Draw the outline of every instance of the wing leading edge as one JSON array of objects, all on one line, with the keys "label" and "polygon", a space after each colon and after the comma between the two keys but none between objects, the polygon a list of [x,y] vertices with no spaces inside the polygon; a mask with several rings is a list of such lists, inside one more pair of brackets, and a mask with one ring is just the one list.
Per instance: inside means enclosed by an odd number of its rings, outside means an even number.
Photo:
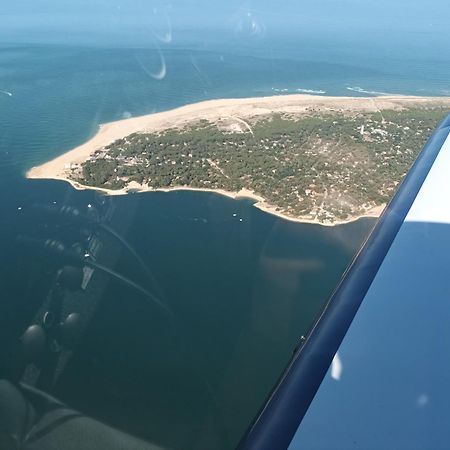
[{"label": "wing leading edge", "polygon": [[[417,419],[431,403],[430,389],[418,386],[418,381],[425,379],[426,369],[418,372],[411,383],[411,375],[418,364],[428,368],[432,358],[416,359],[414,355],[436,342],[433,314],[419,326],[425,312],[436,308],[441,318],[450,317],[450,306],[447,311],[445,292],[450,292],[450,278],[443,273],[450,264],[445,264],[445,257],[450,254],[450,184],[447,176],[450,165],[450,115],[430,138],[363,247],[350,266],[303,346],[295,355],[255,422],[241,442],[239,449],[280,449],[381,448],[384,436],[400,436],[393,448],[413,448],[406,429],[403,434],[396,425],[391,430],[392,418],[386,412],[406,414],[407,409],[396,409],[395,405],[412,405],[410,420]],[[450,367],[439,365],[435,351],[436,368],[450,379]],[[389,390],[403,381],[405,389],[399,397]],[[444,405],[439,404],[429,417],[435,419]],[[427,442],[428,448],[439,448],[439,441]],[[439,322],[443,340],[450,337],[444,335],[445,323]],[[413,442],[424,441],[424,433],[418,433]],[[395,364],[406,355],[408,365]],[[412,343],[421,339],[424,344],[415,348]],[[444,428],[432,431],[439,436],[443,436]],[[420,408],[419,416],[414,416],[415,409]],[[430,296],[435,300],[428,304]],[[352,429],[361,431],[352,434]]]}]

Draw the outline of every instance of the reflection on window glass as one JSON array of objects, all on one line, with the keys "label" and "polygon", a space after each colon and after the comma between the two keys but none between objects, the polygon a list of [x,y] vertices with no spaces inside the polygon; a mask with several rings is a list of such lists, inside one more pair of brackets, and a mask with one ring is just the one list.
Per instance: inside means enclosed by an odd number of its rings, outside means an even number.
[{"label": "reflection on window glass", "polygon": [[[78,0],[66,5],[52,0],[25,1],[5,5],[0,20],[0,252],[0,343],[0,447],[58,448],[62,438],[69,449],[88,449],[91,441],[99,442],[99,448],[234,449],[273,390],[296,349],[300,347],[346,269],[415,160],[424,143],[450,107],[444,15],[413,5],[405,10],[398,6],[356,1],[315,3],[231,2],[222,5],[201,0],[162,2]],[[333,373],[340,375],[338,359]]]}]

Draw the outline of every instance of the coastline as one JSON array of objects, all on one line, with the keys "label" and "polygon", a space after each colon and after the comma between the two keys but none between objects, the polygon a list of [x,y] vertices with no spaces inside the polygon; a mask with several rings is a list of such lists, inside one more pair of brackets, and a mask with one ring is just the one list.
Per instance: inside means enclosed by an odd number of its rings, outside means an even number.
[{"label": "coastline", "polygon": [[167,188],[154,188],[142,186],[135,182],[131,182],[128,187],[118,190],[114,190],[103,188],[87,186],[73,180],[62,177],[54,177],[53,179],[69,183],[74,189],[81,190],[95,190],[104,193],[105,195],[118,196],[122,195],[163,192],[167,193],[179,191],[188,191],[210,193],[225,196],[232,199],[247,198],[255,201],[252,206],[257,208],[262,211],[288,221],[299,223],[312,224],[326,226],[335,226],[350,223],[365,217],[370,217],[375,218],[379,217],[386,207],[386,204],[379,205],[369,209],[365,213],[350,217],[344,220],[336,220],[332,222],[322,222],[316,219],[307,216],[293,217],[279,212],[276,207],[267,203],[265,199],[252,191],[244,188],[236,192],[227,191],[223,189],[198,188],[186,186],[178,186]]},{"label": "coastline", "polygon": [[194,188],[186,186],[156,189],[131,183],[125,188],[117,191],[101,188],[86,186],[70,179],[71,168],[84,162],[97,150],[133,133],[148,132],[159,132],[169,128],[181,128],[204,119],[214,124],[222,120],[243,122],[252,130],[248,122],[279,113],[295,117],[318,112],[338,112],[342,113],[375,112],[385,109],[400,109],[413,106],[450,106],[450,97],[383,96],[379,97],[334,97],[300,94],[250,98],[210,100],[183,106],[167,111],[111,122],[100,125],[96,134],[85,143],[27,171],[26,177],[36,179],[56,179],[68,182],[77,189],[95,189],[109,195],[123,195],[131,191],[145,192],[183,190],[191,190],[213,192],[233,198],[248,197],[255,200],[255,207],[288,220],[306,223],[316,223],[328,226],[349,222],[365,216],[377,217],[381,212],[378,207],[369,210],[364,214],[341,221],[337,220],[331,223],[323,223],[311,217],[291,217],[277,211],[276,207],[266,203],[265,199],[249,191],[244,194],[212,189]]}]

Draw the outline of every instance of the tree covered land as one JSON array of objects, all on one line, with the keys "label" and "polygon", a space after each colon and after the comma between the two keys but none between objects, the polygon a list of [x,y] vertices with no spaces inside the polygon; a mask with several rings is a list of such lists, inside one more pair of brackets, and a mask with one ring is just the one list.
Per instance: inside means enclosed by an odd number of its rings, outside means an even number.
[{"label": "tree covered land", "polygon": [[201,121],[181,129],[170,129],[157,133],[136,133],[98,150],[78,168],[72,170],[71,178],[85,185],[113,189],[125,188],[132,180],[148,188],[166,188],[184,186],[235,191],[246,188],[265,198],[267,203],[277,208],[278,212],[294,217],[309,217],[324,222],[332,222],[361,214],[373,207],[387,202],[392,196],[430,135],[448,111],[441,107],[417,107],[401,110],[385,110],[369,113],[313,112],[303,116],[276,114],[257,119],[229,119],[212,123]]}]

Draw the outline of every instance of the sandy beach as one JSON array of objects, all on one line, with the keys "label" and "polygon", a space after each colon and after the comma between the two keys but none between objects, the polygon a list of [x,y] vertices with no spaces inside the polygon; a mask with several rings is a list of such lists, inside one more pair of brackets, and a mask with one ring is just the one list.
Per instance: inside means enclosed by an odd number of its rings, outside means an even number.
[{"label": "sandy beach", "polygon": [[[97,133],[87,142],[41,165],[31,168],[26,174],[27,178],[44,179],[58,179],[70,182],[77,189],[89,188],[67,178],[71,166],[83,162],[96,151],[117,140],[136,132],[157,132],[168,128],[181,127],[203,120],[207,120],[213,123],[226,120],[237,121],[250,128],[252,121],[274,113],[281,113],[299,117],[312,112],[341,112],[345,113],[374,112],[384,109],[398,109],[415,106],[450,106],[450,97],[422,97],[400,96],[365,97],[335,97],[298,94],[253,98],[211,100],[184,106],[171,110],[108,123],[100,125]],[[294,218],[278,213],[275,207],[266,204],[264,199],[250,191],[230,192],[219,190],[198,189],[182,186],[166,189],[158,189],[158,191],[189,189],[214,192],[234,198],[241,197],[249,197],[256,201],[255,206],[265,211],[287,219],[302,222],[322,223],[307,217]],[[152,187],[129,184],[125,189],[115,191],[99,188],[94,188],[110,195],[123,195],[131,191],[155,191]],[[384,207],[384,205],[365,212],[364,216],[378,216]],[[334,221],[332,225],[355,220],[360,217],[353,217],[344,221]]]},{"label": "sandy beach", "polygon": [[379,217],[385,208],[385,204],[373,207],[362,214],[355,216],[351,216],[344,220],[336,220],[333,222],[322,222],[314,218],[308,216],[292,217],[278,211],[278,208],[267,203],[265,199],[252,191],[247,189],[242,189],[236,192],[232,192],[220,189],[197,188],[186,186],[178,186],[167,188],[151,188],[147,186],[142,186],[135,182],[131,182],[126,188],[118,190],[113,190],[104,188],[85,186],[73,180],[60,176],[62,177],[49,177],[52,179],[57,179],[70,183],[75,189],[82,190],[88,189],[100,191],[107,195],[117,196],[119,195],[138,194],[152,192],[160,192],[187,191],[204,192],[218,194],[234,199],[247,198],[255,201],[253,206],[265,212],[289,221],[303,223],[319,224],[325,226],[333,226],[348,223],[359,219],[363,217]]}]

